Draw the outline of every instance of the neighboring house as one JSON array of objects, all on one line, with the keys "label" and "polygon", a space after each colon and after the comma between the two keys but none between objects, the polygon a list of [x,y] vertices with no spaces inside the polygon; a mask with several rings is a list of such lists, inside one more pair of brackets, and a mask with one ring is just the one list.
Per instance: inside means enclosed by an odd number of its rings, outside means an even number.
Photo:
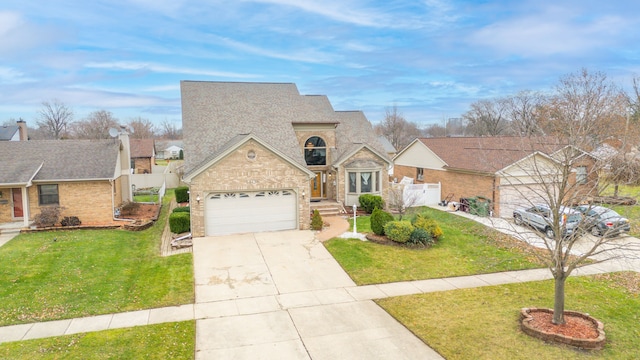
[{"label": "neighboring house", "polygon": [[[413,178],[415,183],[441,183],[442,198],[453,193],[453,200],[457,201],[464,197],[482,196],[492,201],[494,216],[511,217],[514,208],[528,204],[538,198],[543,193],[542,186],[530,170],[534,167],[549,177],[558,176],[550,169],[557,169],[559,155],[567,146],[553,141],[518,137],[447,137],[443,138],[420,138],[413,141],[394,158],[394,178],[401,179],[405,177]],[[576,185],[577,191],[587,191],[592,189],[597,181],[597,173],[594,169],[595,159],[588,154],[576,149],[581,155],[574,157],[573,169],[569,182]]]},{"label": "neighboring house", "polygon": [[184,150],[183,140],[155,140],[155,149],[156,159],[180,159],[180,152]]},{"label": "neighboring house", "polygon": [[134,174],[148,174],[152,173],[152,167],[155,162],[155,158],[154,139],[130,139],[131,153],[131,168]]},{"label": "neighboring house", "polygon": [[358,203],[360,194],[375,194],[387,197],[389,186],[386,175],[391,161],[374,133],[370,123],[361,111],[335,112],[326,96],[302,96],[294,83],[238,83],[183,81],[181,84],[185,154],[185,170],[184,181],[190,185],[191,230],[194,237],[235,233],[295,229],[310,229],[310,201],[326,200],[348,206]]},{"label": "neighboring house", "polygon": [[396,155],[397,151],[397,150],[389,140],[383,135],[378,135],[378,139],[384,148],[387,154],[390,158],[392,158]]},{"label": "neighboring house", "polygon": [[19,120],[16,125],[0,126],[0,141],[25,141],[28,139],[27,132],[26,122]]},{"label": "neighboring house", "polygon": [[11,161],[0,162],[0,222],[24,221],[25,227],[29,226],[30,220],[45,207],[56,206],[61,208],[61,216],[76,216],[85,224],[109,224],[114,222],[114,209],[120,206],[123,201],[131,200],[131,192],[129,180],[129,159],[128,137],[125,133],[119,139],[101,140],[54,140],[32,141],[0,141],[0,152],[4,154],[12,154]]}]

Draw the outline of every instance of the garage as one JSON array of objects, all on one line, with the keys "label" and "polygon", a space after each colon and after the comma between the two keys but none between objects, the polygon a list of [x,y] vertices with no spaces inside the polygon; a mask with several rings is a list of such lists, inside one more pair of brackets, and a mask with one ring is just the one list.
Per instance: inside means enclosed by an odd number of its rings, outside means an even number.
[{"label": "garage", "polygon": [[546,193],[543,185],[537,184],[519,184],[517,185],[500,185],[500,192],[499,217],[506,218],[511,218],[513,215],[513,211],[517,208],[528,207],[534,204],[545,204],[549,202],[543,198]]},{"label": "garage", "polygon": [[247,192],[243,191],[208,194],[205,204],[205,232],[207,236],[222,235],[240,233],[297,229],[297,217],[296,194],[291,190],[272,190],[268,191]]}]

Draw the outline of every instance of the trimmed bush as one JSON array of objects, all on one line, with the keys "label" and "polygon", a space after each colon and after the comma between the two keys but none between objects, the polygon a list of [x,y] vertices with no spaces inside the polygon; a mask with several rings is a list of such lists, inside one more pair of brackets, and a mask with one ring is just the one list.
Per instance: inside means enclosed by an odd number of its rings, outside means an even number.
[{"label": "trimmed bush", "polygon": [[421,244],[426,246],[430,246],[434,244],[435,243],[435,239],[433,237],[428,231],[421,228],[415,228],[410,237],[409,242],[409,243],[414,244]]},{"label": "trimmed bush", "polygon": [[190,231],[190,214],[183,212],[176,212],[169,215],[169,222],[170,232],[178,234]]},{"label": "trimmed bush", "polygon": [[314,230],[322,230],[323,226],[323,221],[321,216],[318,210],[314,209],[311,221],[311,229]]},{"label": "trimmed bush", "polygon": [[384,209],[384,202],[381,196],[369,194],[363,194],[359,196],[359,202],[364,211],[371,214],[376,207],[380,209]]},{"label": "trimmed bush", "polygon": [[434,239],[437,239],[444,234],[442,230],[435,220],[428,217],[422,214],[418,214],[412,221],[413,226],[424,230],[428,232]]},{"label": "trimmed bush", "polygon": [[378,208],[375,208],[372,213],[370,217],[370,222],[372,231],[378,235],[385,235],[384,227],[389,221],[393,221],[394,219],[393,215],[385,211]]},{"label": "trimmed bush", "polygon": [[392,240],[401,243],[405,243],[409,241],[412,234],[415,228],[410,222],[406,221],[389,221],[384,227],[384,231],[387,237]]},{"label": "trimmed bush", "polygon": [[181,203],[188,202],[189,200],[189,188],[185,186],[181,187],[178,187],[174,189],[175,196],[176,200],[177,203]]},{"label": "trimmed bush", "polygon": [[81,225],[81,222],[78,217],[74,216],[70,216],[72,217],[64,217],[61,222],[61,225],[64,226],[77,226]]},{"label": "trimmed bush", "polygon": [[182,207],[177,207],[172,210],[172,213],[181,212],[190,213],[190,207],[186,206]]},{"label": "trimmed bush", "polygon": [[41,228],[46,227],[52,227],[58,222],[60,214],[60,208],[57,206],[48,206],[46,207],[42,207],[40,213],[34,216],[34,223],[37,227]]}]

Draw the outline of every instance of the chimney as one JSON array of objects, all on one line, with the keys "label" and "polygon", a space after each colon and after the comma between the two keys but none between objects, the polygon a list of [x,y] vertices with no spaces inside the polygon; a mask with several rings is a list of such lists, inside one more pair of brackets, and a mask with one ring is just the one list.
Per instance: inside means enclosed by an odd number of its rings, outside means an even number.
[{"label": "chimney", "polygon": [[23,119],[17,121],[17,125],[19,126],[19,133],[20,141],[26,141],[28,140],[27,127],[26,123]]}]

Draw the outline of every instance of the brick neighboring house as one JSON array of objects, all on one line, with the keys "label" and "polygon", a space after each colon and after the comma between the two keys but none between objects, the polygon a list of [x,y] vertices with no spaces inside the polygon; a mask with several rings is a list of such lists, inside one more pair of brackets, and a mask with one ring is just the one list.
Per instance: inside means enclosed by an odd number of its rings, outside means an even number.
[{"label": "brick neighboring house", "polygon": [[114,209],[131,198],[128,137],[125,133],[119,139],[101,140],[54,140],[32,141],[0,141],[0,153],[11,154],[11,161],[0,162],[0,222],[23,221],[25,228],[29,226],[31,219],[45,207],[58,205],[61,209],[61,216],[76,216],[85,224],[110,224],[114,222]]},{"label": "brick neighboring house", "polygon": [[181,85],[185,155],[185,170],[184,181],[190,185],[191,231],[195,237],[235,233],[295,229],[310,229],[310,201],[326,200],[349,206],[357,204],[359,195],[365,193],[378,194],[386,198],[389,187],[387,172],[391,162],[384,148],[379,142],[370,123],[361,111],[335,112],[326,96],[302,96],[294,83],[241,83],[182,81]]},{"label": "brick neighboring house", "polygon": [[[394,159],[394,172],[393,177],[399,181],[404,177],[413,178],[415,183],[441,183],[442,197],[453,194],[453,200],[457,201],[463,197],[481,196],[491,200],[493,205],[494,216],[511,217],[514,209],[540,200],[544,192],[539,175],[544,174],[548,179],[558,175],[557,170],[558,160],[568,146],[550,138],[526,138],[502,136],[504,137],[467,137],[421,138],[415,140],[402,150]],[[572,172],[568,180],[575,190],[581,192],[592,191],[597,183],[596,159],[584,151],[574,150],[579,152],[580,156],[573,156]],[[533,166],[539,170],[533,171]]]},{"label": "brick neighboring house", "polygon": [[134,174],[148,174],[152,173],[152,167],[155,163],[155,154],[154,139],[130,139],[131,153],[131,168]]}]

